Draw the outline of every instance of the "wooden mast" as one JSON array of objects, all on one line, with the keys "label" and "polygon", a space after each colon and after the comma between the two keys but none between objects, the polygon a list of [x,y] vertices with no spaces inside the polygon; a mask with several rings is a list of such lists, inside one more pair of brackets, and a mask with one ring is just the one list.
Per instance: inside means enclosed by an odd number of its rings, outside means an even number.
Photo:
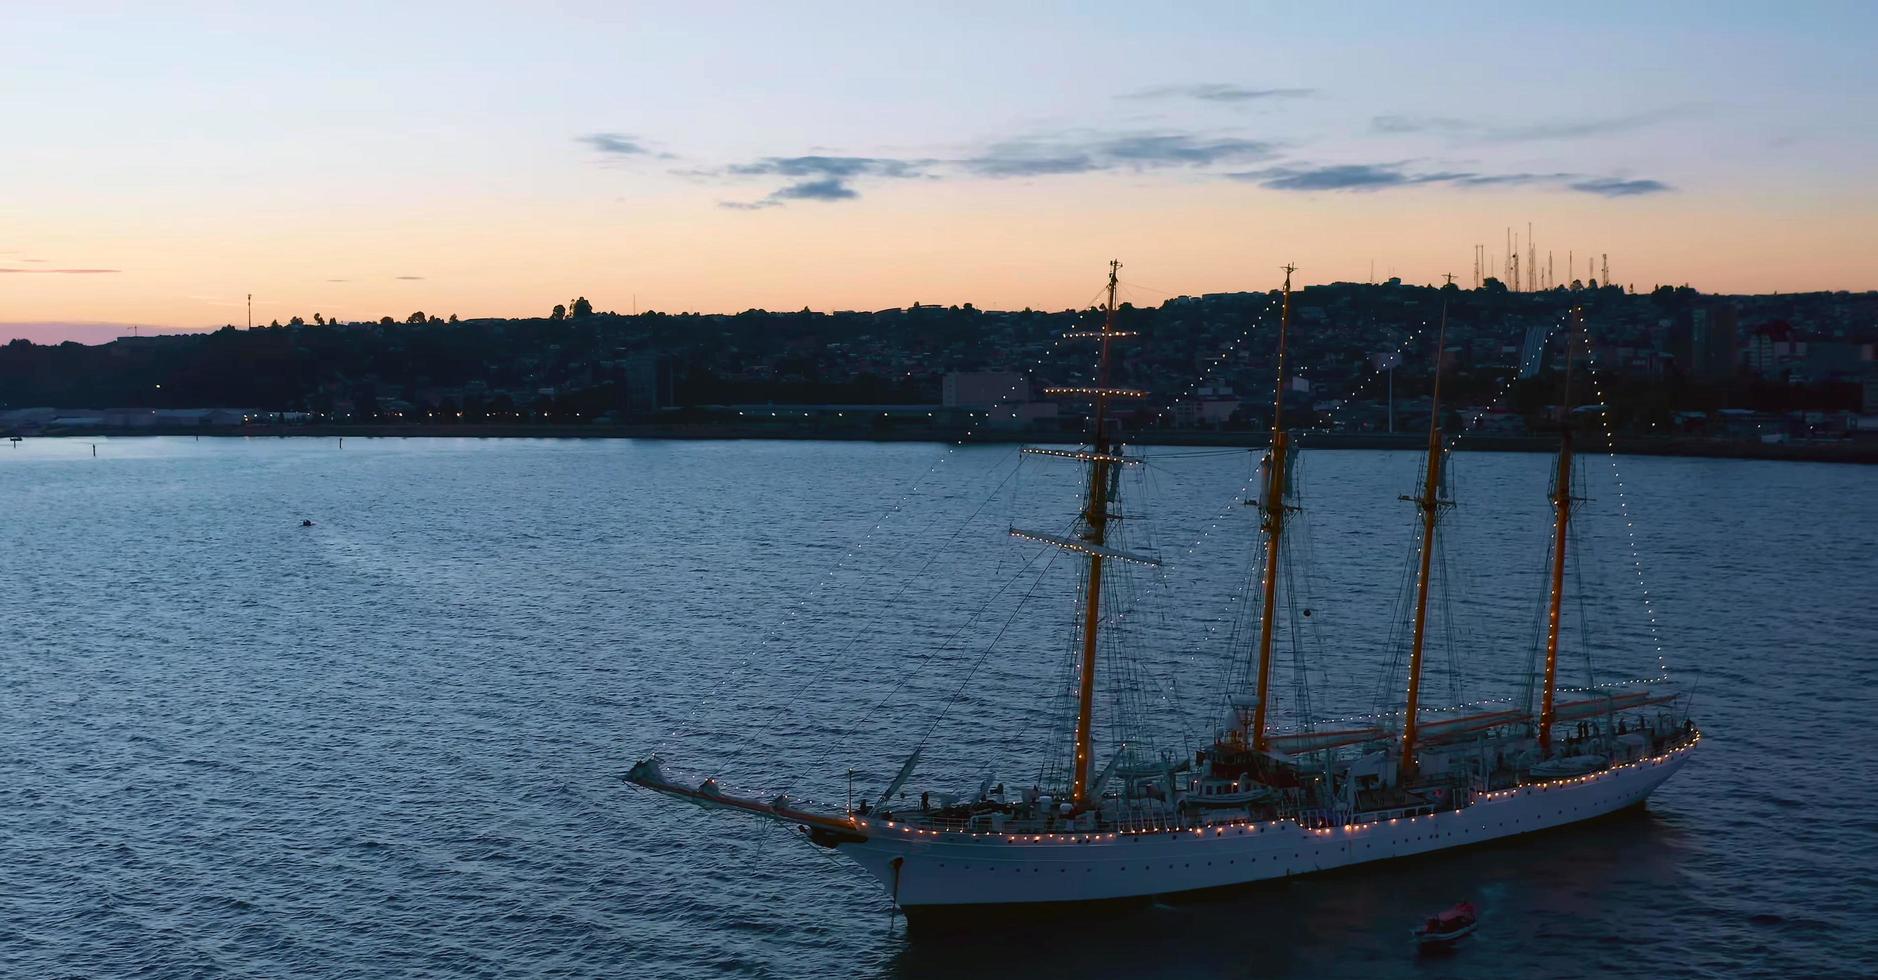
[{"label": "wooden mast", "polygon": [[[1105,318],[1099,339],[1099,354],[1092,420],[1093,455],[1084,521],[1086,528],[1083,538],[1097,549],[1104,547],[1109,516],[1108,484],[1112,457],[1106,423],[1111,341],[1115,334],[1116,296],[1119,261],[1112,260],[1108,281]],[[1073,806],[1079,810],[1089,804],[1087,796],[1091,764],[1091,733],[1104,558],[1100,552],[1090,551],[1083,624],[1078,710],[1074,749]]]},{"label": "wooden mast", "polygon": [[[1567,337],[1565,393],[1562,400],[1561,441],[1552,495],[1555,517],[1546,655],[1538,738],[1541,757],[1548,759],[1552,756],[1552,729],[1555,719],[1556,669],[1562,620],[1561,616],[1568,526],[1572,507],[1571,484],[1573,449],[1570,421],[1571,338]],[[1582,327],[1582,307],[1574,307],[1574,334]]]},{"label": "wooden mast", "polygon": [[1267,725],[1277,578],[1285,513],[1284,493],[1288,450],[1288,434],[1282,424],[1282,406],[1286,387],[1285,368],[1292,274],[1296,267],[1289,264],[1283,268],[1286,273],[1278,349],[1273,424],[1262,504],[1262,529],[1265,535],[1265,560],[1256,697],[1250,743],[1256,752],[1266,752],[1269,748]]},{"label": "wooden mast", "polygon": [[1435,529],[1442,502],[1439,498],[1442,457],[1441,431],[1439,425],[1439,395],[1447,310],[1447,304],[1444,298],[1436,352],[1435,377],[1431,402],[1431,415],[1423,491],[1420,497],[1406,499],[1414,502],[1421,514],[1422,530],[1416,605],[1409,672],[1399,783],[1405,785],[1415,778],[1417,770],[1415,751],[1418,726],[1419,690],[1425,636],[1426,612]]}]

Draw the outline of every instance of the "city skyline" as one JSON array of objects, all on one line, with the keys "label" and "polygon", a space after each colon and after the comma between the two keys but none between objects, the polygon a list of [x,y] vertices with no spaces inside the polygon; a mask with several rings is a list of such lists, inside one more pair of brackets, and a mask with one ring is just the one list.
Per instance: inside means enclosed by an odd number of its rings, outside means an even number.
[{"label": "city skyline", "polygon": [[1416,19],[1204,3],[1162,13],[1105,4],[1050,13],[977,6],[870,19],[862,6],[771,9],[733,4],[707,13],[586,5],[545,14],[492,5],[266,11],[193,5],[160,14],[48,7],[19,13],[0,50],[18,146],[0,167],[12,194],[0,202],[0,334],[100,341],[133,323],[168,330],[244,323],[251,292],[256,323],[318,313],[354,321],[421,310],[464,317],[537,315],[579,293],[606,310],[875,309],[924,302],[1014,309],[1083,306],[1112,258],[1145,302],[1174,294],[1271,288],[1284,260],[1300,264],[1299,282],[1472,279],[1476,244],[1498,276],[1506,228],[1533,225],[1538,259],[1568,283],[1567,260],[1609,254],[1613,280],[1642,289],[1666,282],[1726,293],[1874,288],[1876,247],[1857,219],[1878,209],[1868,164],[1878,149],[1878,72],[1862,54],[1878,15],[1854,4],[1815,4],[1796,11],[1579,5],[1566,17],[1447,8]]}]

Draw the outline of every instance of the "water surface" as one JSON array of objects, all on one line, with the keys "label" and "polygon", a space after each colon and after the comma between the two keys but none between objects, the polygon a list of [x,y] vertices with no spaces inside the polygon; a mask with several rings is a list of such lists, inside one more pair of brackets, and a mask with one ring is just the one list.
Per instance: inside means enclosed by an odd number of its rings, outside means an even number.
[{"label": "water surface", "polygon": [[[0,452],[0,867],[0,961],[16,976],[934,976],[965,971],[1138,976],[1858,975],[1878,957],[1878,739],[1870,732],[1878,665],[1872,558],[1878,551],[1878,470],[1817,464],[1630,458],[1587,458],[1580,590],[1565,664],[1573,682],[1654,675],[1660,660],[1697,688],[1696,715],[1711,737],[1645,810],[1561,833],[1144,909],[1100,924],[930,943],[908,938],[871,881],[775,828],[700,811],[624,787],[618,775],[645,752],[746,785],[842,803],[849,769],[875,793],[916,743],[928,745],[919,784],[971,790],[986,771],[1020,784],[1062,747],[1052,706],[1067,645],[1069,569],[1004,536],[1009,524],[1059,531],[1076,504],[1074,474],[1058,462],[1017,463],[1010,447],[743,442],[131,439],[32,441]],[[1126,483],[1129,544],[1170,560],[1120,587],[1124,637],[1142,666],[1127,692],[1142,738],[1171,741],[1209,726],[1227,659],[1243,645],[1251,530],[1246,455],[1146,448],[1158,457]],[[1307,457],[1295,582],[1311,612],[1279,672],[1287,711],[1362,711],[1397,695],[1389,638],[1409,550],[1415,454],[1347,451]],[[1429,687],[1452,699],[1516,694],[1531,654],[1547,532],[1545,456],[1465,454],[1458,459]],[[1415,916],[1465,897],[1483,905],[1484,929],[1456,957],[1417,961],[1405,943]]]}]

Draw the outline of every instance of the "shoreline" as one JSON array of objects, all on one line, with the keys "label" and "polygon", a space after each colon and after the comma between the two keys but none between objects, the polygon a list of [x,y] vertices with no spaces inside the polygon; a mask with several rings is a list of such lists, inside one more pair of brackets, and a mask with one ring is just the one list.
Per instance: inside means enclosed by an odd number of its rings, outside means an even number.
[{"label": "shoreline", "polygon": [[[251,425],[231,427],[158,427],[127,429],[70,430],[22,438],[106,438],[174,436],[225,438],[472,438],[855,441],[997,444],[1074,442],[1069,434],[931,427],[876,429],[848,425],[784,424],[731,425],[727,424],[652,423],[648,424],[580,425],[456,424],[432,425]],[[1779,443],[1687,437],[1618,436],[1609,448],[1622,455],[1666,456],[1869,464],[1878,463],[1878,440],[1845,440]],[[1425,434],[1295,432],[1294,445],[1319,450],[1359,449],[1418,450],[1426,446]],[[1145,445],[1262,448],[1270,441],[1261,431],[1159,430],[1138,439]],[[1540,435],[1464,434],[1464,448],[1470,451],[1551,453],[1557,450],[1557,440]],[[1603,451],[1607,446],[1586,444],[1586,451]]]}]

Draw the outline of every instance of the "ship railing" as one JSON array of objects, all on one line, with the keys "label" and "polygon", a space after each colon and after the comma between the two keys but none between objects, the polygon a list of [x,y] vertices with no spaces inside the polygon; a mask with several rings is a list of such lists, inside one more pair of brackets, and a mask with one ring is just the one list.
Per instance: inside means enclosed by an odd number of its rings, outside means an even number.
[{"label": "ship railing", "polygon": [[1438,809],[1433,805],[1426,804],[1417,806],[1394,808],[1386,810],[1360,812],[1352,814],[1348,822],[1352,824],[1368,824],[1386,822],[1390,820],[1414,818],[1435,813]]},{"label": "ship railing", "polygon": [[1115,824],[1118,830],[1131,833],[1173,831],[1184,829],[1186,824],[1177,817],[1170,818],[1167,814],[1131,809],[1123,809],[1116,815]]},{"label": "ship railing", "polygon": [[1346,822],[1334,818],[1330,812],[1319,808],[1299,808],[1289,813],[1289,819],[1308,829],[1319,829]]},{"label": "ship railing", "polygon": [[[1043,833],[1062,834],[1088,833],[1093,831],[1077,822],[1058,820],[1047,817],[1006,817],[999,827],[985,817],[943,817],[936,814],[905,814],[892,817],[928,830],[956,833],[1002,833],[1018,835]],[[1129,808],[1103,815],[1096,829],[1135,833],[1177,832],[1190,829],[1193,824],[1180,815]]]}]

